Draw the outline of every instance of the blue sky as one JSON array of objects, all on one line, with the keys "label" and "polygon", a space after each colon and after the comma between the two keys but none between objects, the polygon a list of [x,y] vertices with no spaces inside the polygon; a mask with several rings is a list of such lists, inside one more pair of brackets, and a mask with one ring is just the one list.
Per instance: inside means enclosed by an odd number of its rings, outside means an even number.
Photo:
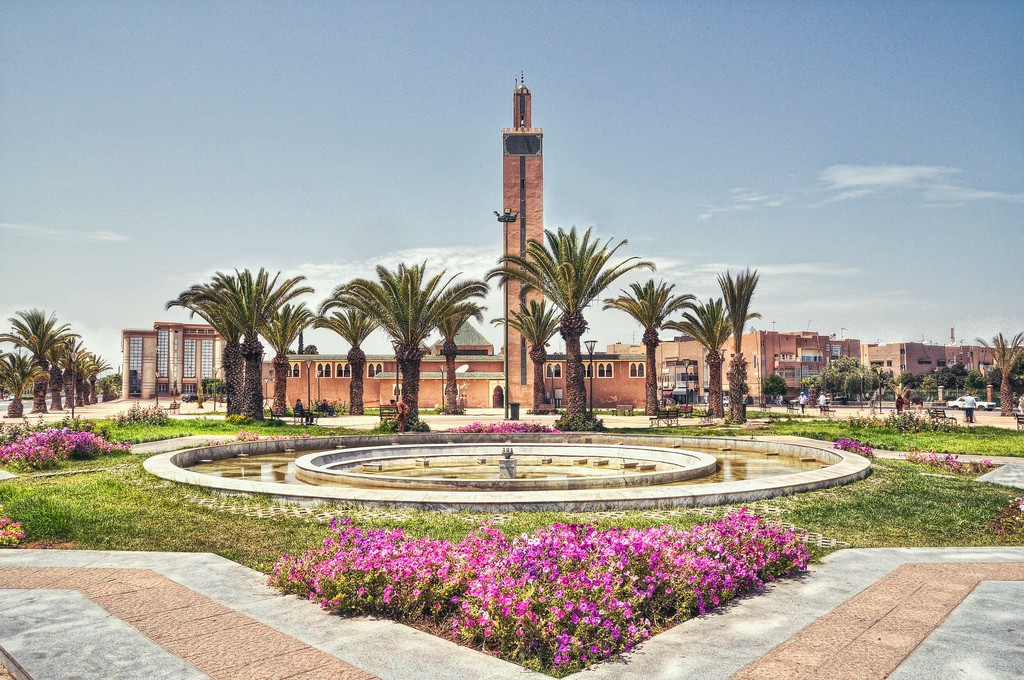
[{"label": "blue sky", "polygon": [[[119,329],[186,317],[162,311],[164,302],[218,270],[260,266],[309,277],[319,294],[379,263],[428,260],[429,266],[480,275],[498,257],[499,231],[491,211],[500,207],[500,129],[510,124],[513,74],[523,70],[534,95],[534,124],[545,129],[545,226],[593,226],[599,236],[630,239],[624,253],[656,260],[659,276],[702,298],[717,294],[714,276],[727,268],[757,267],[763,278],[753,306],[764,315],[756,327],[838,333],[866,341],[947,340],[951,325],[963,339],[1024,330],[1021,265],[1024,248],[1024,40],[1022,3],[877,3],[517,3],[226,3],[0,2],[0,320],[20,309],[43,307],[75,325],[90,346],[119,363]],[[594,311],[589,318],[599,344],[632,340],[636,325],[617,313]],[[323,351],[343,351],[341,342],[319,332],[312,337]],[[501,300],[495,293],[487,303],[498,314]],[[483,329],[499,345],[497,330]]]}]

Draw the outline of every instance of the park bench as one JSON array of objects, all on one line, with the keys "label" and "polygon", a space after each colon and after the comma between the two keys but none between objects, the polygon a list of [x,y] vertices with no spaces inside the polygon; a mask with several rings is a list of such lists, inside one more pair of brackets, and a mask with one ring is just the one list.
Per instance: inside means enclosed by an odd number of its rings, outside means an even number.
[{"label": "park bench", "polygon": [[619,414],[632,416],[634,413],[635,404],[617,404],[613,412],[614,415],[619,415]]},{"label": "park bench", "polygon": [[832,418],[835,414],[835,411],[830,408],[828,404],[824,404],[819,407],[820,416],[821,414],[828,418]]},{"label": "park bench", "polygon": [[790,401],[785,404],[787,413],[799,413],[799,404],[792,401]]},{"label": "park bench", "polygon": [[176,401],[172,401],[167,407],[166,409],[169,414],[178,414],[180,407],[180,403]]},{"label": "park bench", "polygon": [[292,423],[297,425],[308,424],[316,424],[321,414],[317,411],[303,408],[298,408],[293,410],[293,416]]},{"label": "park bench", "polygon": [[661,422],[665,426],[678,425],[679,415],[679,408],[659,408],[657,414],[650,417],[650,427],[654,427]]},{"label": "park bench", "polygon": [[710,408],[706,409],[693,409],[692,413],[694,417],[697,417],[699,424],[707,424],[712,422],[714,418],[712,410]]},{"label": "park bench", "polygon": [[944,409],[936,408],[929,408],[927,412],[930,419],[941,422],[957,422],[955,417],[947,416]]},{"label": "park bench", "polygon": [[379,410],[379,418],[381,422],[388,419],[398,420],[398,410],[396,405],[387,404],[389,405],[381,404]]},{"label": "park bench", "polygon": [[1024,430],[1024,413],[1014,413],[1015,420],[1016,422],[1017,430]]}]

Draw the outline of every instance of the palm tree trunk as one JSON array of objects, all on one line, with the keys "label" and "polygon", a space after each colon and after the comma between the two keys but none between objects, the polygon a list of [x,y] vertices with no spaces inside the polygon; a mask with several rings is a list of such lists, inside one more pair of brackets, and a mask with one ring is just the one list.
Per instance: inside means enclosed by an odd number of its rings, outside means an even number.
[{"label": "palm tree trunk", "polygon": [[444,404],[446,409],[454,411],[457,407],[457,399],[458,395],[455,371],[455,365],[458,349],[456,343],[450,338],[446,338],[441,353],[446,357],[446,382],[444,390]]},{"label": "palm tree trunk", "polygon": [[402,399],[410,408],[409,419],[418,418],[418,407],[420,375],[422,352],[419,348],[415,348],[410,353],[412,358],[406,358],[403,351],[398,359],[402,372]]},{"label": "palm tree trunk", "polygon": [[21,393],[17,394],[13,394],[12,399],[7,410],[7,418],[21,418],[24,412],[24,409],[21,398]]},{"label": "palm tree trunk", "polygon": [[90,386],[89,399],[89,404],[98,404],[97,393],[97,377],[92,375],[89,379]]},{"label": "palm tree trunk", "polygon": [[222,360],[227,396],[226,415],[241,414],[242,400],[244,389],[244,361],[240,342],[227,342],[223,348]]},{"label": "palm tree trunk", "polygon": [[[48,413],[46,402],[46,396],[49,380],[48,375],[35,379],[33,386],[33,403],[32,414],[44,414]],[[49,372],[49,364],[47,360],[42,358],[36,358],[34,363],[45,371]]]},{"label": "palm tree trunk", "polygon": [[74,398],[73,387],[73,372],[68,369],[63,371],[62,381],[64,388],[64,401],[69,405],[71,404]]},{"label": "palm tree trunk", "polygon": [[286,354],[278,354],[274,357],[273,366],[275,379],[274,394],[274,399],[271,410],[272,415],[277,417],[284,416],[287,411],[287,381],[290,371],[290,363]]},{"label": "palm tree trunk", "polygon": [[646,349],[645,374],[645,415],[656,415],[658,410],[659,398],[655,369],[656,357],[657,341],[650,343],[645,343]]},{"label": "palm tree trunk", "polygon": [[241,413],[244,417],[256,420],[263,420],[263,404],[261,380],[262,372],[263,345],[256,336],[247,336],[241,347],[242,355],[244,359],[244,379],[241,402]]},{"label": "palm tree trunk", "polygon": [[350,404],[349,411],[350,415],[364,415],[363,392],[363,373],[366,361],[364,352],[358,347],[354,346],[349,351],[347,357],[351,371],[350,394]]},{"label": "palm tree trunk", "polygon": [[85,405],[86,388],[86,384],[84,380],[80,379],[76,381],[77,394],[76,395],[75,403],[77,407],[81,407]]},{"label": "palm tree trunk", "polygon": [[1003,371],[1002,380],[1000,389],[1001,411],[1001,416],[1009,416],[1013,415],[1013,394],[1008,371]]},{"label": "palm tree trunk", "polygon": [[529,355],[534,368],[533,383],[533,409],[536,412],[544,402],[545,395],[544,374],[544,369],[547,358],[547,354],[543,345],[532,345],[529,351]]},{"label": "palm tree trunk", "polygon": [[744,396],[742,391],[746,381],[746,362],[742,354],[734,354],[730,362],[730,368],[728,373],[730,390],[729,419],[738,422],[744,422],[743,415],[743,404]]},{"label": "palm tree trunk", "polygon": [[580,344],[580,339],[587,329],[587,323],[580,312],[563,316],[560,326],[560,331],[566,346],[566,416],[580,415],[587,412],[587,396],[585,376],[581,355]]},{"label": "palm tree trunk", "polygon": [[722,398],[722,378],[721,373],[722,361],[721,354],[716,350],[708,353],[706,359],[708,367],[709,389],[709,406],[715,419],[724,417]]},{"label": "palm tree trunk", "polygon": [[56,364],[51,364],[49,371],[49,386],[51,393],[51,400],[50,411],[63,411],[61,392],[63,388],[62,371]]}]

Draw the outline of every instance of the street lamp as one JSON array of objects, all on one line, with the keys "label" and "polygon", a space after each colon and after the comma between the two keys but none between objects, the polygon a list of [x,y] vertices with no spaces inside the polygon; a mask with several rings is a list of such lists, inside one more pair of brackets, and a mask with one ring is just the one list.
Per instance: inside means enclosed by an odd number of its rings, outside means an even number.
[{"label": "street lamp", "polygon": [[593,380],[594,376],[593,365],[593,355],[596,344],[596,340],[589,340],[585,342],[589,356],[590,376],[590,388],[589,403],[591,416],[593,416]]},{"label": "street lamp", "polygon": [[[509,344],[509,334],[508,330],[509,310],[508,281],[502,283],[504,291],[504,308],[503,312],[504,328],[504,359],[503,363],[504,381],[504,419],[509,419],[509,367],[508,362],[510,349]],[[507,253],[508,239],[508,225],[517,221],[520,213],[512,213],[511,209],[505,209],[502,214],[493,211],[503,230],[503,239],[502,250]]]},{"label": "street lamp", "polygon": [[313,361],[308,359],[304,361],[306,367],[307,383],[307,402],[305,406],[306,411],[309,411],[310,407],[311,399],[311,391],[310,372]]}]

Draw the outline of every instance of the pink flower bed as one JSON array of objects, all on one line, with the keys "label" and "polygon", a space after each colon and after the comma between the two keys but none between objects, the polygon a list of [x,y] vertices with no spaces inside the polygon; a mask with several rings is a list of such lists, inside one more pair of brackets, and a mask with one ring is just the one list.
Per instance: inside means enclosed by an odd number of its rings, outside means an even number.
[{"label": "pink flower bed", "polygon": [[[21,523],[13,522],[10,518],[0,517],[0,547],[15,547],[25,536],[24,532],[20,530]],[[1,513],[3,508],[0,508]]]},{"label": "pink flower bed", "polygon": [[90,458],[106,453],[128,453],[131,449],[126,445],[113,444],[93,433],[84,431],[78,432],[65,428],[50,428],[45,430],[20,437],[12,443],[0,446],[0,465],[13,465],[25,470],[52,467],[58,462],[70,458]]},{"label": "pink flower bed", "polygon": [[968,474],[984,473],[995,467],[990,460],[986,459],[980,461],[959,461],[959,456],[952,454],[939,454],[934,451],[925,452],[913,449],[903,455],[906,460],[913,463],[939,468],[950,472]]},{"label": "pink flower bed", "polygon": [[868,444],[862,444],[857,440],[846,438],[847,439],[842,439],[834,443],[834,449],[854,452],[869,458],[874,458],[874,451]]},{"label": "pink flower bed", "polygon": [[537,423],[513,421],[511,422],[487,423],[482,423],[476,422],[469,425],[454,428],[450,431],[458,433],[495,433],[504,434],[527,433],[556,433],[560,431],[549,426]]},{"label": "pink flower bed", "polygon": [[321,548],[299,557],[282,556],[269,582],[280,589],[316,601],[326,610],[442,625],[454,639],[510,661],[562,675],[629,649],[665,627],[710,609],[806,564],[809,554],[797,535],[741,510],[722,520],[685,529],[669,527],[598,530],[595,525],[556,525],[508,539],[490,525],[483,525],[458,543],[406,536],[402,530],[356,530],[345,519]]}]

